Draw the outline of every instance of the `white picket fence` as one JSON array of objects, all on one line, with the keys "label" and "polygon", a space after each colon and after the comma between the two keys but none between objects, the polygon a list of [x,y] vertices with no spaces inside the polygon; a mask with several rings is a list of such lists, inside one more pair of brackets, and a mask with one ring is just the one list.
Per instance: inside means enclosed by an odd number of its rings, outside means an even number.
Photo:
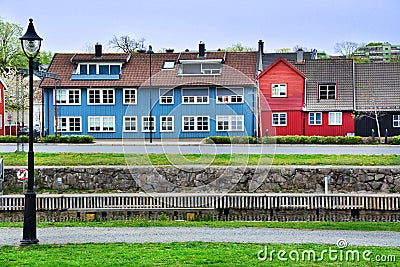
[{"label": "white picket fence", "polygon": [[[309,210],[318,209],[341,210],[355,209],[364,210],[395,211],[400,211],[400,194],[307,194],[273,193],[266,194],[250,193],[221,194],[213,193],[206,194],[200,193],[159,193],[155,194],[135,193],[121,193],[117,194],[37,194],[37,211],[44,211],[58,210],[65,211],[102,211],[125,210],[180,210],[184,209],[191,210],[225,209],[304,209]],[[21,211],[24,207],[24,195],[0,195],[0,211]]]}]

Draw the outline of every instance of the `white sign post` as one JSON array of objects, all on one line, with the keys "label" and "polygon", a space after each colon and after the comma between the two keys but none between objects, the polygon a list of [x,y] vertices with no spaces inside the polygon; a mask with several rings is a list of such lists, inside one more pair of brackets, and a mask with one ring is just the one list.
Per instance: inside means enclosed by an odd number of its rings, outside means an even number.
[{"label": "white sign post", "polygon": [[25,190],[25,184],[28,178],[28,171],[25,169],[19,169],[17,172],[17,177],[18,181],[23,183],[23,193]]}]

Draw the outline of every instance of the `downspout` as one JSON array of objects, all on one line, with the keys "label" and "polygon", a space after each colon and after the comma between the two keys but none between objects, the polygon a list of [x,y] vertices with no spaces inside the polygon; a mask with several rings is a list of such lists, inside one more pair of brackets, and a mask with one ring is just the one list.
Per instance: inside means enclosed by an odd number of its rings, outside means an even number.
[{"label": "downspout", "polygon": [[307,112],[306,114],[307,106],[307,76],[304,80],[304,96],[303,111],[304,115],[303,124],[303,135],[305,135],[306,123]]},{"label": "downspout", "polygon": [[261,115],[260,106],[261,108],[260,101],[260,93],[259,82],[257,78],[262,72],[263,70],[263,52],[264,44],[262,40],[259,40],[258,45],[258,53],[257,66],[257,70],[255,79],[256,83],[256,86],[255,91],[256,89],[255,98],[256,98],[254,102],[255,104],[255,120],[256,128],[255,126],[256,136],[259,138],[263,137],[262,136],[262,132],[261,134],[262,128],[262,121],[260,117]]}]

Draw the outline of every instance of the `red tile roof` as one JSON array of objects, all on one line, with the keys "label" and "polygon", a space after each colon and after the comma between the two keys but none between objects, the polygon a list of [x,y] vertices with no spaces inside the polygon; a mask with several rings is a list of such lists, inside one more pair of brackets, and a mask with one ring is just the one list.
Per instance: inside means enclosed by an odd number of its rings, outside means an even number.
[{"label": "red tile roof", "polygon": [[[223,59],[225,57],[221,75],[217,75],[177,76],[178,64],[175,64],[175,69],[164,69],[162,68],[165,61],[191,60],[198,60],[197,53],[183,53],[155,53],[151,55],[152,81],[152,86],[169,86],[173,87],[181,85],[203,85],[212,84],[228,86],[250,85],[254,85],[257,53],[253,52],[207,52],[205,59]],[[48,71],[59,75],[61,80],[56,87],[137,87],[150,85],[149,76],[150,78],[150,55],[143,53],[135,53],[131,55],[128,61],[122,69],[121,79],[117,80],[71,80],[71,77],[77,65],[70,61],[73,57],[76,60],[78,54],[65,53],[56,53],[49,67]],[[94,57],[94,54],[79,54],[79,62],[87,61]],[[103,53],[103,57],[108,59],[113,58],[122,58],[128,54],[111,54]],[[41,87],[54,87],[54,81],[45,78],[41,83]]]}]

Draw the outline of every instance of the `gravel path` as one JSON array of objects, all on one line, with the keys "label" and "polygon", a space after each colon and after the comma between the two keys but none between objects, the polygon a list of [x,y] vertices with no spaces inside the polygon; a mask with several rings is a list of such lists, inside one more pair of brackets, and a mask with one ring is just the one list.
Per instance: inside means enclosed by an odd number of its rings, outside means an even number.
[{"label": "gravel path", "polygon": [[[386,232],[382,231],[378,232],[334,230],[306,230],[284,229],[258,228],[217,228],[195,227],[152,227],[124,228],[118,227],[114,228],[92,227],[60,227],[58,228],[37,228],[37,236],[41,244],[89,243],[125,242],[130,243],[157,242],[185,242],[192,241],[215,242],[268,243],[305,243],[336,244],[338,240],[345,240],[349,245],[366,246],[387,246],[400,247],[400,232]],[[22,229],[18,228],[3,228],[0,228],[0,245],[19,245],[22,237]]]}]

